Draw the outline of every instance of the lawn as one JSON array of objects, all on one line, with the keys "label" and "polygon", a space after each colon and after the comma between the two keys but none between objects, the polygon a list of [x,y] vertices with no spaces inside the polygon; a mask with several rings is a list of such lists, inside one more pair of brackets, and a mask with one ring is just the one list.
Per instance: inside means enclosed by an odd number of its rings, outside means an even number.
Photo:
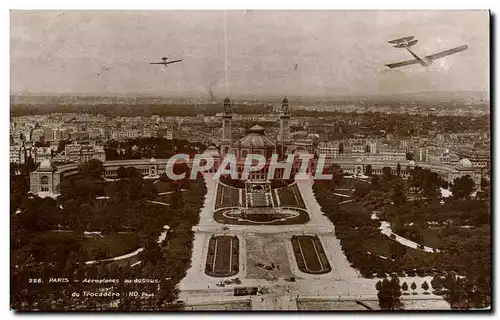
[{"label": "lawn", "polygon": [[140,247],[140,240],[137,232],[131,232],[129,233],[115,233],[108,235],[90,237],[83,240],[82,245],[87,250],[87,260],[93,260],[110,258],[126,254],[132,252]]},{"label": "lawn", "polygon": [[306,209],[305,205],[303,200],[299,189],[295,183],[294,185],[281,188],[277,189],[278,197],[279,195],[280,205],[285,207],[287,206],[292,207],[296,207],[304,209]]},{"label": "lawn", "polygon": [[209,241],[209,246],[207,254],[206,266],[205,270],[206,274],[216,277],[228,277],[237,274],[239,270],[239,256],[238,252],[239,242],[238,238],[234,236],[218,236],[216,237],[212,237]]},{"label": "lawn", "polygon": [[317,237],[309,236],[295,236],[291,239],[293,248],[296,260],[300,270],[305,273],[318,274],[322,274],[331,271],[331,268],[323,249],[321,243]]},{"label": "lawn", "polygon": [[223,237],[221,236],[216,238],[216,245],[215,245],[217,249],[215,254],[215,258],[213,271],[216,273],[227,274],[231,272],[231,261],[232,245],[233,239],[229,237]]},{"label": "lawn", "polygon": [[318,255],[316,252],[316,248],[313,241],[313,237],[309,236],[304,236],[300,237],[296,237],[292,238],[292,243],[296,249],[294,247],[294,251],[297,259],[304,260],[304,268],[303,272],[311,273],[315,273],[319,272],[323,270],[323,268]]},{"label": "lawn", "polygon": [[237,189],[223,185],[223,184],[219,183],[217,189],[216,200],[215,198],[216,203],[215,205],[216,209],[226,207],[231,207],[240,206],[239,193],[240,189]]}]

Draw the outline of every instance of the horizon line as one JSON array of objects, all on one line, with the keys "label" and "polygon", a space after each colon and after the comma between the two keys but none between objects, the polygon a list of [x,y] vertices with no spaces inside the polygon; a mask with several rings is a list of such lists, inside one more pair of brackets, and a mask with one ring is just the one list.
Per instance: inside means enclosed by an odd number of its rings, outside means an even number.
[{"label": "horizon line", "polygon": [[[268,94],[256,95],[240,93],[234,93],[233,96],[248,98],[259,98],[264,99],[271,98],[286,97],[289,99],[314,98],[322,99],[327,98],[350,97],[366,97],[389,96],[406,95],[432,93],[477,93],[488,94],[488,101],[490,92],[489,90],[430,90],[426,91],[413,91],[393,93],[365,93],[333,94],[329,95],[323,94],[307,94],[303,95],[285,94]],[[158,93],[97,93],[76,92],[74,93],[64,92],[33,92],[19,91],[17,92],[10,92],[9,95],[15,97],[38,96],[55,96],[98,97],[126,97],[130,98],[143,97],[177,99],[204,99],[209,100],[211,98],[202,93],[185,94],[175,95],[166,93],[162,94]],[[216,100],[223,99],[227,96],[231,97],[231,93],[217,98]]]}]

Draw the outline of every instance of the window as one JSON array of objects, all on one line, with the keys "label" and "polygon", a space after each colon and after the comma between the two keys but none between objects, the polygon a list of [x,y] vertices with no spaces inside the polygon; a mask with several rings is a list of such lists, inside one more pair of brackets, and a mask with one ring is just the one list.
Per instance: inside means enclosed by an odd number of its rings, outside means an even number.
[{"label": "window", "polygon": [[43,192],[48,192],[49,190],[49,177],[47,176],[42,176],[40,180],[41,188],[40,186],[40,191]]},{"label": "window", "polygon": [[49,180],[48,176],[42,176],[40,180],[40,183],[43,185],[48,185],[49,181]]}]

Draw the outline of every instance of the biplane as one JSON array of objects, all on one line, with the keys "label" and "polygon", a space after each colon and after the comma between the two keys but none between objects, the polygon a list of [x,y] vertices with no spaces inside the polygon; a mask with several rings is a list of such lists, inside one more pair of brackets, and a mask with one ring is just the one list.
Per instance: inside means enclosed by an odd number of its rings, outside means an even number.
[{"label": "biplane", "polygon": [[419,56],[409,48],[413,46],[419,41],[412,36],[408,36],[410,37],[406,37],[388,41],[388,43],[393,44],[395,48],[403,48],[407,50],[415,59],[394,63],[386,64],[387,67],[391,68],[396,68],[415,64],[419,64],[424,67],[431,65],[433,61],[444,57],[464,51],[469,47],[466,45],[464,45],[443,51],[423,57],[423,58]]}]

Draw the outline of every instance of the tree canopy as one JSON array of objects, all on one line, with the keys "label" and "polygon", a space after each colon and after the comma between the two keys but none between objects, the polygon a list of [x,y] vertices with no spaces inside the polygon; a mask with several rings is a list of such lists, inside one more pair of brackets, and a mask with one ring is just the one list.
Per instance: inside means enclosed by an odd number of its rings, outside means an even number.
[{"label": "tree canopy", "polygon": [[475,184],[471,177],[468,175],[454,179],[451,189],[453,196],[458,199],[469,199],[471,194],[474,189]]}]

